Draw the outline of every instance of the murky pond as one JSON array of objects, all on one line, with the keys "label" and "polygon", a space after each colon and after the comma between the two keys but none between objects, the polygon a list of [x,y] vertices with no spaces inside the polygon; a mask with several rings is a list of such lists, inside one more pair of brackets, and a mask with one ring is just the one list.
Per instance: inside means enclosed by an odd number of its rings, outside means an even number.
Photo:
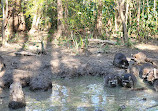
[{"label": "murky pond", "polygon": [[[16,110],[14,111],[118,111],[118,109],[122,107],[126,108],[122,111],[154,111],[158,110],[158,106],[157,106],[150,108],[150,107],[158,104],[158,93],[157,93],[151,89],[143,91],[133,91],[119,87],[117,88],[104,88],[103,85],[103,80],[101,77],[97,77],[85,76],[84,77],[74,78],[76,79],[65,80],[61,79],[55,80],[52,81],[53,86],[52,90],[49,90],[45,92],[40,91],[34,92],[30,92],[28,88],[24,88],[23,90],[25,94],[26,98],[27,105],[26,107],[22,109]],[[0,101],[0,111],[10,111],[8,107],[9,97],[8,99],[9,91],[5,90],[1,96]],[[144,99],[142,98],[146,98],[146,100]]]}]

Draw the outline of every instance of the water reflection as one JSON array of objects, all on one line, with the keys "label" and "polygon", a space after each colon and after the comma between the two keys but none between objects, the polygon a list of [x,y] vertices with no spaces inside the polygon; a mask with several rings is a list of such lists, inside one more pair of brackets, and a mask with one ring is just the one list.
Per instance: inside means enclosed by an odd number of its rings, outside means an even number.
[{"label": "water reflection", "polygon": [[[81,77],[73,79],[67,80],[57,79],[59,80],[53,80],[52,84],[53,86],[52,90],[49,90],[45,92],[40,91],[34,92],[30,92],[28,88],[25,88],[24,90],[26,97],[27,107],[23,110],[28,111],[116,111],[120,108],[119,107],[124,105],[126,107],[125,111],[144,111],[142,110],[148,111],[152,111],[158,109],[158,107],[156,107],[150,108],[146,110],[146,108],[150,107],[156,104],[158,104],[158,94],[150,89],[146,91],[132,91],[128,89],[124,89],[120,87],[116,88],[111,88],[103,87],[103,79],[100,77],[95,77],[87,76],[85,77]],[[3,106],[1,103],[0,107],[1,111],[9,111],[8,106],[7,108],[8,102],[8,97],[1,99],[3,103]],[[8,90],[7,90],[2,94],[7,95],[8,95]],[[143,98],[147,98],[144,101]]]}]

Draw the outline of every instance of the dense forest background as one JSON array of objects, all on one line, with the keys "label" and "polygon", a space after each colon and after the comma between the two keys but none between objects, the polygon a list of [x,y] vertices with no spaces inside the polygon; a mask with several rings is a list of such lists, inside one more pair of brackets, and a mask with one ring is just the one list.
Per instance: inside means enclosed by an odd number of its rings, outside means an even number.
[{"label": "dense forest background", "polygon": [[[158,9],[157,5],[158,1],[156,0],[1,0],[0,21],[2,21],[1,28],[2,45],[13,42],[18,42],[21,35],[23,35],[23,39],[27,40],[31,37],[36,33],[43,32],[48,34],[47,39],[51,41],[55,39],[56,40],[68,42],[78,47],[82,47],[82,46],[86,47],[88,43],[88,39],[92,38],[106,40],[115,40],[119,46],[119,44],[124,44],[130,47],[132,43],[133,45],[132,39],[136,40],[140,42],[146,42],[151,39],[158,39],[158,26],[157,15]],[[40,38],[40,41],[43,41],[43,38]]]}]

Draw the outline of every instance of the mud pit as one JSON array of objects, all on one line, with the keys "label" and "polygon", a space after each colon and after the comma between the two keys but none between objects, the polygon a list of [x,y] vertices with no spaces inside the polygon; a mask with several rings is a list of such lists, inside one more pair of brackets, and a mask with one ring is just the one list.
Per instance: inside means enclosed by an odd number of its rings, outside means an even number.
[{"label": "mud pit", "polygon": [[[84,110],[85,107],[89,108],[90,105],[92,105],[92,110],[96,110],[103,109],[107,106],[106,108],[112,108],[114,104],[117,107],[113,109],[118,109],[121,105],[125,105],[130,102],[131,107],[135,107],[136,103],[140,100],[140,105],[135,109],[141,109],[142,103],[146,108],[157,104],[157,101],[153,100],[154,97],[158,95],[156,93],[151,87],[145,86],[148,87],[147,93],[144,91],[139,91],[134,95],[133,91],[128,92],[128,90],[120,90],[120,88],[113,88],[115,89],[108,88],[103,91],[103,80],[102,75],[109,71],[122,73],[125,69],[120,69],[113,66],[112,63],[114,56],[117,52],[121,52],[125,54],[130,59],[131,55],[140,51],[146,54],[150,58],[158,59],[158,48],[150,50],[150,48],[147,50],[125,48],[123,47],[111,46],[104,52],[100,51],[100,47],[95,46],[88,49],[91,53],[82,51],[77,54],[72,49],[68,49],[56,46],[49,44],[46,49],[47,51],[47,55],[27,56],[15,56],[15,52],[20,51],[21,49],[21,45],[13,44],[12,45],[4,48],[0,48],[0,54],[4,59],[4,61],[7,67],[5,71],[0,74],[0,85],[3,87],[7,87],[16,79],[20,79],[23,86],[28,86],[30,82],[30,78],[36,77],[36,75],[44,75],[45,76],[44,80],[52,78],[52,88],[45,92],[40,91],[36,92],[29,92],[28,87],[23,89],[26,95],[27,103],[26,109],[36,109],[40,108],[39,110],[44,109],[42,110],[48,109],[51,107],[55,108],[59,108],[50,104],[51,98],[62,98],[63,95],[53,95],[56,87],[60,89],[58,85],[64,81],[67,82],[60,86],[63,94],[71,89],[68,96],[75,99],[69,99],[68,103],[64,103],[58,104],[58,101],[54,101],[53,104],[62,107],[62,104],[66,104],[64,108],[70,110],[71,108],[82,107],[77,110]],[[7,106],[8,104],[8,89],[0,90],[3,105],[5,106],[0,106],[3,110],[8,110]],[[101,103],[96,101],[101,96],[95,96],[98,95],[98,91],[101,91],[100,95],[103,95],[103,99]],[[89,86],[96,91],[91,94],[91,92],[84,92],[87,88]],[[92,99],[93,102],[88,103],[88,107],[84,104],[82,108],[83,100],[91,101],[88,99]],[[123,93],[127,96],[133,96],[132,101],[130,98],[126,97],[125,98],[121,96],[119,97],[116,95],[122,95]],[[115,100],[115,96],[122,100],[123,98],[123,103],[119,103],[119,101]],[[69,103],[69,100],[76,104],[72,107]],[[110,99],[105,103],[103,102],[106,97]],[[74,87],[78,89],[75,89],[80,91],[74,93]],[[141,99],[148,97],[146,102]],[[39,100],[46,97],[48,100]],[[139,85],[139,87],[143,87],[142,82]],[[43,106],[43,104],[47,106],[43,108],[39,106]],[[29,51],[34,52],[35,50],[30,49]],[[58,81],[59,78],[65,78],[64,79]],[[78,97],[78,93],[81,94],[82,95]],[[109,97],[107,93],[110,91]],[[100,108],[96,105],[100,104]],[[86,81],[89,81],[88,86]],[[43,95],[39,98],[38,95]],[[51,95],[50,98],[46,96]],[[67,86],[65,84],[71,84]],[[96,84],[100,84],[97,87]],[[89,98],[90,95],[93,98]],[[36,97],[36,100],[32,99]],[[58,89],[56,93],[58,94]],[[152,97],[151,94],[151,90],[152,92]],[[80,102],[79,97],[81,100]]]},{"label": "mud pit", "polygon": [[[117,52],[121,52],[125,54],[127,57],[131,57],[131,55],[140,51],[146,54],[147,56],[148,57],[158,59],[158,47],[154,50],[143,50],[126,48],[114,46],[109,46],[109,48],[104,52],[100,52],[100,46],[98,49],[96,46],[92,46],[88,49],[91,53],[84,51],[80,51],[77,55],[72,49],[68,49],[50,44],[46,46],[48,47],[46,48],[47,52],[47,55],[27,56],[15,56],[15,52],[20,51],[20,45],[14,44],[10,45],[10,46],[3,48],[0,49],[0,52],[2,56],[3,57],[7,67],[5,72],[1,73],[1,77],[4,76],[1,79],[0,85],[2,86],[6,85],[7,86],[12,83],[13,80],[19,78],[23,81],[28,81],[23,83],[23,86],[27,86],[27,82],[28,83],[30,78],[35,76],[36,75],[45,74],[43,75],[49,76],[53,78],[70,78],[87,75],[100,76],[101,76],[107,72],[107,71],[120,72],[125,71],[122,69],[120,69],[113,66],[112,63],[114,56]],[[29,51],[35,51],[31,49],[30,49]],[[7,81],[7,79],[9,75],[9,79]]]},{"label": "mud pit", "polygon": [[[115,88],[103,87],[103,78],[101,77],[89,76],[81,76],[83,77],[79,77],[71,79],[53,79],[52,84],[53,87],[47,91],[43,92],[44,91],[37,91],[33,92],[28,89],[28,87],[24,88],[23,87],[24,94],[25,92],[26,103],[26,107],[14,111],[117,111],[121,108],[126,108],[122,111],[153,111],[157,110],[158,100],[158,96],[157,92],[153,91],[154,90],[148,88],[148,90],[142,91],[132,91],[129,89],[118,87]],[[8,107],[9,99],[8,97],[9,93],[8,89],[5,89],[0,96],[0,107],[1,111],[11,111]],[[154,106],[156,107],[151,107]]]}]

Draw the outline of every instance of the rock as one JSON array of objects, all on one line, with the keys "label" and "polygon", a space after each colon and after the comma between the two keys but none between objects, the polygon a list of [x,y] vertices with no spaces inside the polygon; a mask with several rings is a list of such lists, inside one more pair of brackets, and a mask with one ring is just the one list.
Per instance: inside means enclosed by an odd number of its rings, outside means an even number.
[{"label": "rock", "polygon": [[25,96],[22,90],[22,86],[20,82],[18,81],[13,82],[10,86],[10,101],[8,107],[12,109],[16,109],[21,108],[26,106],[25,97]]}]

